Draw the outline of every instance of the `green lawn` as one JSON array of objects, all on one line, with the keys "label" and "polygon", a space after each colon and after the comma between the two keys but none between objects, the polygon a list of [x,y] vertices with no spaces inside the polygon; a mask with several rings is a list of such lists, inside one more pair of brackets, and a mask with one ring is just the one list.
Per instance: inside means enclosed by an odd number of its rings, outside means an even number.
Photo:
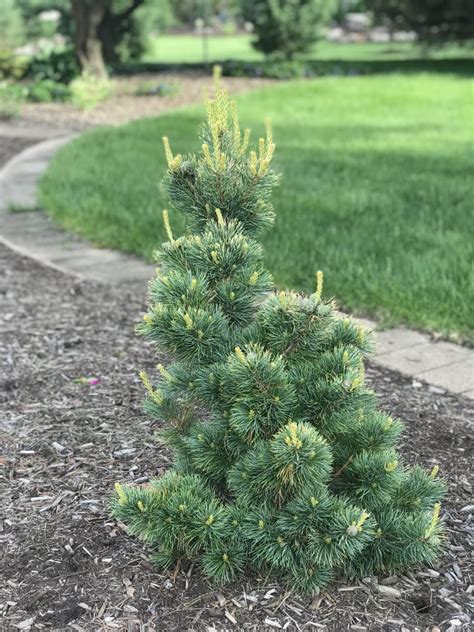
[{"label": "green lawn", "polygon": [[[322,41],[315,45],[307,57],[323,60],[330,60],[335,59],[357,61],[418,59],[422,54],[420,48],[411,43],[373,43],[341,44]],[[197,63],[203,61],[203,47],[202,38],[194,35],[162,35],[150,39],[148,52],[144,57],[144,61],[162,63]],[[251,44],[252,37],[248,35],[230,35],[208,37],[209,61],[214,62],[230,59],[248,61],[257,61],[263,59],[263,55],[254,49]],[[451,46],[430,53],[430,58],[440,58],[447,59],[455,57],[463,57],[471,53],[468,49],[456,46]]]},{"label": "green lawn", "polygon": [[[472,269],[474,238],[474,224],[472,220],[473,180],[471,83],[466,79],[449,75],[425,75],[420,74],[321,79],[288,83],[238,97],[244,125],[252,126],[255,139],[262,129],[261,118],[267,113],[272,116],[277,149],[274,166],[283,172],[283,182],[273,197],[277,213],[276,226],[264,238],[267,263],[279,285],[311,290],[316,269],[325,270],[326,288],[347,309],[381,318],[386,324],[401,323],[474,339],[474,294]],[[168,204],[158,185],[165,166],[160,137],[167,133],[176,153],[198,148],[196,131],[204,111],[193,108],[115,128],[93,130],[59,151],[41,185],[41,200],[48,213],[66,227],[102,244],[149,257],[164,237],[160,211]],[[171,215],[174,231],[183,229],[181,218]]]}]

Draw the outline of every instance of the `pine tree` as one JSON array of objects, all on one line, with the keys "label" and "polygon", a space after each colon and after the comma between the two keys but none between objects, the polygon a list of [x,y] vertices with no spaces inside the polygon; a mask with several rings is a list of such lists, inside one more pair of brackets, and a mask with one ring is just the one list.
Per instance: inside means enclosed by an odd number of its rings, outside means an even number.
[{"label": "pine tree", "polygon": [[243,13],[249,21],[253,23],[256,37],[252,44],[254,48],[265,54],[290,59],[301,53],[308,53],[316,41],[322,38],[323,29],[328,25],[335,10],[335,2],[331,0],[247,0],[243,6]]},{"label": "pine tree", "polygon": [[116,485],[113,513],[136,535],[156,549],[155,561],[163,568],[171,568],[182,559],[197,560],[206,576],[223,583],[248,570],[271,574],[301,593],[314,592],[340,571],[348,577],[387,572],[410,566],[433,563],[439,553],[443,536],[439,518],[444,485],[437,477],[437,466],[429,472],[405,465],[396,450],[403,424],[377,409],[376,395],[364,385],[364,360],[371,350],[370,333],[336,311],[334,301],[322,299],[323,274],[317,273],[316,290],[310,297],[291,291],[276,291],[262,260],[262,248],[255,239],[274,219],[269,196],[279,179],[270,166],[275,147],[269,122],[255,150],[249,144],[250,131],[241,132],[235,104],[222,89],[207,103],[207,123],[201,128],[202,148],[200,155],[173,155],[167,137],[163,140],[168,164],[166,181],[172,208],[186,214],[189,231],[175,239],[166,210],[163,214],[168,240],[157,253],[158,273],[149,286],[149,309],[138,329],[168,354],[168,366],[159,365],[156,384],[144,373],[140,374],[148,393],[145,406],[150,415],[165,422],[162,437],[174,454],[174,468],[145,486]]}]

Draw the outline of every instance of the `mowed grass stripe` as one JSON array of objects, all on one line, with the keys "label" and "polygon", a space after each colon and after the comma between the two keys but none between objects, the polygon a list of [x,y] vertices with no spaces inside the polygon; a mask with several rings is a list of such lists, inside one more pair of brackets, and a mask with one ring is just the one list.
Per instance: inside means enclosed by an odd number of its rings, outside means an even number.
[{"label": "mowed grass stripe", "polygon": [[[326,288],[348,310],[381,318],[388,325],[401,323],[458,337],[474,339],[472,271],[474,232],[472,217],[473,179],[471,83],[467,79],[452,75],[421,74],[319,79],[284,84],[239,96],[242,124],[252,127],[254,141],[263,130],[263,115],[271,115],[277,146],[274,167],[283,173],[282,184],[273,197],[277,215],[274,229],[263,237],[268,265],[279,285],[310,291],[317,268],[325,270]],[[166,167],[160,137],[169,135],[174,152],[188,151],[191,141],[198,150],[197,130],[203,115],[202,109],[192,108],[116,128],[93,130],[60,151],[40,185],[42,205],[60,224],[101,244],[151,258],[154,249],[165,239],[160,210],[168,204],[158,183]],[[185,229],[182,219],[171,215],[175,233]]]}]

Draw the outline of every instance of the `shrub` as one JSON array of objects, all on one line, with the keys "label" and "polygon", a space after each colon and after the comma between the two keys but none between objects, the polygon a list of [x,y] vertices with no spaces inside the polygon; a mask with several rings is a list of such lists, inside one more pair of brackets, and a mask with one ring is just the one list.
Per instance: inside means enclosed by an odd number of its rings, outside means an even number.
[{"label": "shrub", "polygon": [[68,100],[71,96],[71,92],[68,86],[50,79],[45,79],[30,85],[27,89],[27,100],[33,102],[63,102]]},{"label": "shrub", "polygon": [[309,77],[315,74],[309,63],[298,60],[270,60],[262,62],[249,62],[234,60],[230,60],[222,63],[223,73],[224,76],[244,77],[258,77],[283,80],[296,78]]},{"label": "shrub", "polygon": [[270,59],[262,61],[248,61],[230,60],[222,62],[222,72],[224,76],[245,77],[261,77],[277,79],[305,78],[324,76],[349,76],[394,73],[416,73],[431,72],[461,74],[465,76],[472,76],[472,62],[468,59],[432,59],[416,58],[418,59],[388,60],[318,60],[317,59],[277,61]]},{"label": "shrub", "polygon": [[135,96],[159,96],[163,97],[168,96],[173,96],[177,94],[180,90],[179,85],[174,83],[170,83],[162,82],[158,83],[150,81],[146,81],[139,84],[135,90],[134,93]]},{"label": "shrub", "polygon": [[3,119],[7,120],[18,116],[20,112],[22,103],[25,101],[25,90],[23,86],[9,84],[5,82],[0,83],[0,120]]},{"label": "shrub", "polygon": [[111,96],[113,84],[108,78],[100,78],[84,73],[72,81],[69,87],[73,104],[84,109],[94,108],[97,104]]},{"label": "shrub", "polygon": [[81,73],[75,55],[74,51],[70,46],[63,49],[40,53],[31,60],[25,72],[25,77],[37,81],[46,79],[65,84],[68,84]]},{"label": "shrub", "polygon": [[363,362],[372,347],[369,332],[337,312],[333,301],[322,299],[322,274],[318,272],[315,292],[310,297],[290,291],[276,292],[262,260],[262,249],[255,237],[273,221],[270,194],[279,177],[270,169],[274,146],[270,125],[255,149],[249,147],[249,129],[242,136],[235,107],[222,90],[208,105],[208,120],[202,131],[202,154],[173,156],[168,140],[164,138],[168,167],[166,181],[173,208],[186,214],[190,233],[175,239],[166,210],[163,215],[169,241],[157,252],[158,272],[149,289],[149,308],[138,330],[161,348],[169,359],[167,367],[158,364],[159,380],[140,374],[148,393],[145,410],[166,423],[162,436],[174,454],[174,469],[145,486],[116,485],[113,513],[135,534],[156,549],[155,561],[165,569],[184,559],[197,560],[206,576],[223,583],[251,568],[275,577],[298,592],[312,592],[329,582],[336,570],[351,577],[391,571],[416,564],[432,564],[438,553],[443,535],[438,516],[445,485],[437,479],[437,467],[430,472],[407,466],[395,449],[403,424],[377,409],[376,395],[365,386]]},{"label": "shrub", "polygon": [[333,2],[329,0],[257,0],[254,7],[255,19],[254,23],[256,38],[253,44],[255,48],[267,55],[274,54],[290,59],[296,54],[306,52],[310,49],[312,45],[319,37],[321,28],[329,22],[333,8]]},{"label": "shrub", "polygon": [[9,79],[20,79],[25,73],[27,66],[27,62],[25,58],[17,55],[12,51],[7,49],[3,50],[0,49],[0,80]]}]

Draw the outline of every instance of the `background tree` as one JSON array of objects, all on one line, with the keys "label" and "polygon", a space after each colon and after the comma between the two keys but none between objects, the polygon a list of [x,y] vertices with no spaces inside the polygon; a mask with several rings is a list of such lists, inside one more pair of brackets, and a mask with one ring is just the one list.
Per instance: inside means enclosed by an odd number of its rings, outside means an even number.
[{"label": "background tree", "polygon": [[72,25],[71,12],[71,0],[16,0],[16,4],[21,11],[26,31],[26,37],[30,42],[42,37],[51,37],[51,24],[46,24],[40,18],[41,13],[48,11],[57,11],[59,15],[58,21],[54,24],[55,32],[69,38],[71,37],[71,29]]},{"label": "background tree", "polygon": [[212,17],[217,16],[229,17],[240,13],[240,0],[175,0],[172,4],[172,11],[177,22],[190,28],[194,27],[196,20],[204,19],[207,14]]},{"label": "background tree", "polygon": [[[105,48],[99,37],[99,30],[104,19],[109,4],[108,0],[71,0],[71,12],[73,24],[73,39],[75,52],[82,69],[92,75],[99,76],[104,76],[107,74],[103,55]],[[105,33],[102,28],[102,35]]]},{"label": "background tree", "polygon": [[345,19],[348,13],[363,13],[367,11],[367,5],[365,0],[336,0],[336,6],[332,17],[337,24],[344,24]]},{"label": "background tree", "polygon": [[18,0],[25,21],[29,26],[29,36],[33,38],[40,35],[38,16],[43,10],[57,9],[61,16],[58,27],[59,32],[71,39],[78,60],[82,69],[96,75],[106,75],[106,65],[133,58],[139,58],[146,46],[146,39],[150,30],[159,28],[161,18],[165,27],[169,22],[171,14],[169,0],[84,0]]},{"label": "background tree", "polygon": [[14,0],[0,0],[0,51],[5,50],[9,50],[21,44],[25,35],[25,27],[21,11],[16,4]]},{"label": "background tree", "polygon": [[105,64],[117,62],[120,57],[119,49],[124,40],[128,40],[128,49],[133,57],[137,57],[141,54],[143,47],[139,31],[139,24],[133,21],[133,14],[144,4],[145,0],[71,0],[71,5],[73,25],[73,38],[76,54],[83,69],[100,76],[106,74]]},{"label": "background tree", "polygon": [[134,20],[138,22],[140,26],[140,32],[145,36],[151,33],[161,33],[176,25],[176,19],[174,15],[171,0],[146,0],[133,15]]},{"label": "background tree", "polygon": [[428,44],[435,44],[439,45],[450,42],[465,43],[474,39],[474,32],[472,18],[472,2],[468,0],[366,0],[367,8],[373,12],[376,20],[384,23],[391,29],[410,30],[416,33],[420,42]]},{"label": "background tree", "polygon": [[247,2],[243,5],[244,17],[254,24],[256,38],[252,45],[266,55],[279,54],[288,59],[299,53],[307,52],[313,44],[321,35],[321,29],[328,24],[335,6],[331,0],[257,0],[253,5]]}]

